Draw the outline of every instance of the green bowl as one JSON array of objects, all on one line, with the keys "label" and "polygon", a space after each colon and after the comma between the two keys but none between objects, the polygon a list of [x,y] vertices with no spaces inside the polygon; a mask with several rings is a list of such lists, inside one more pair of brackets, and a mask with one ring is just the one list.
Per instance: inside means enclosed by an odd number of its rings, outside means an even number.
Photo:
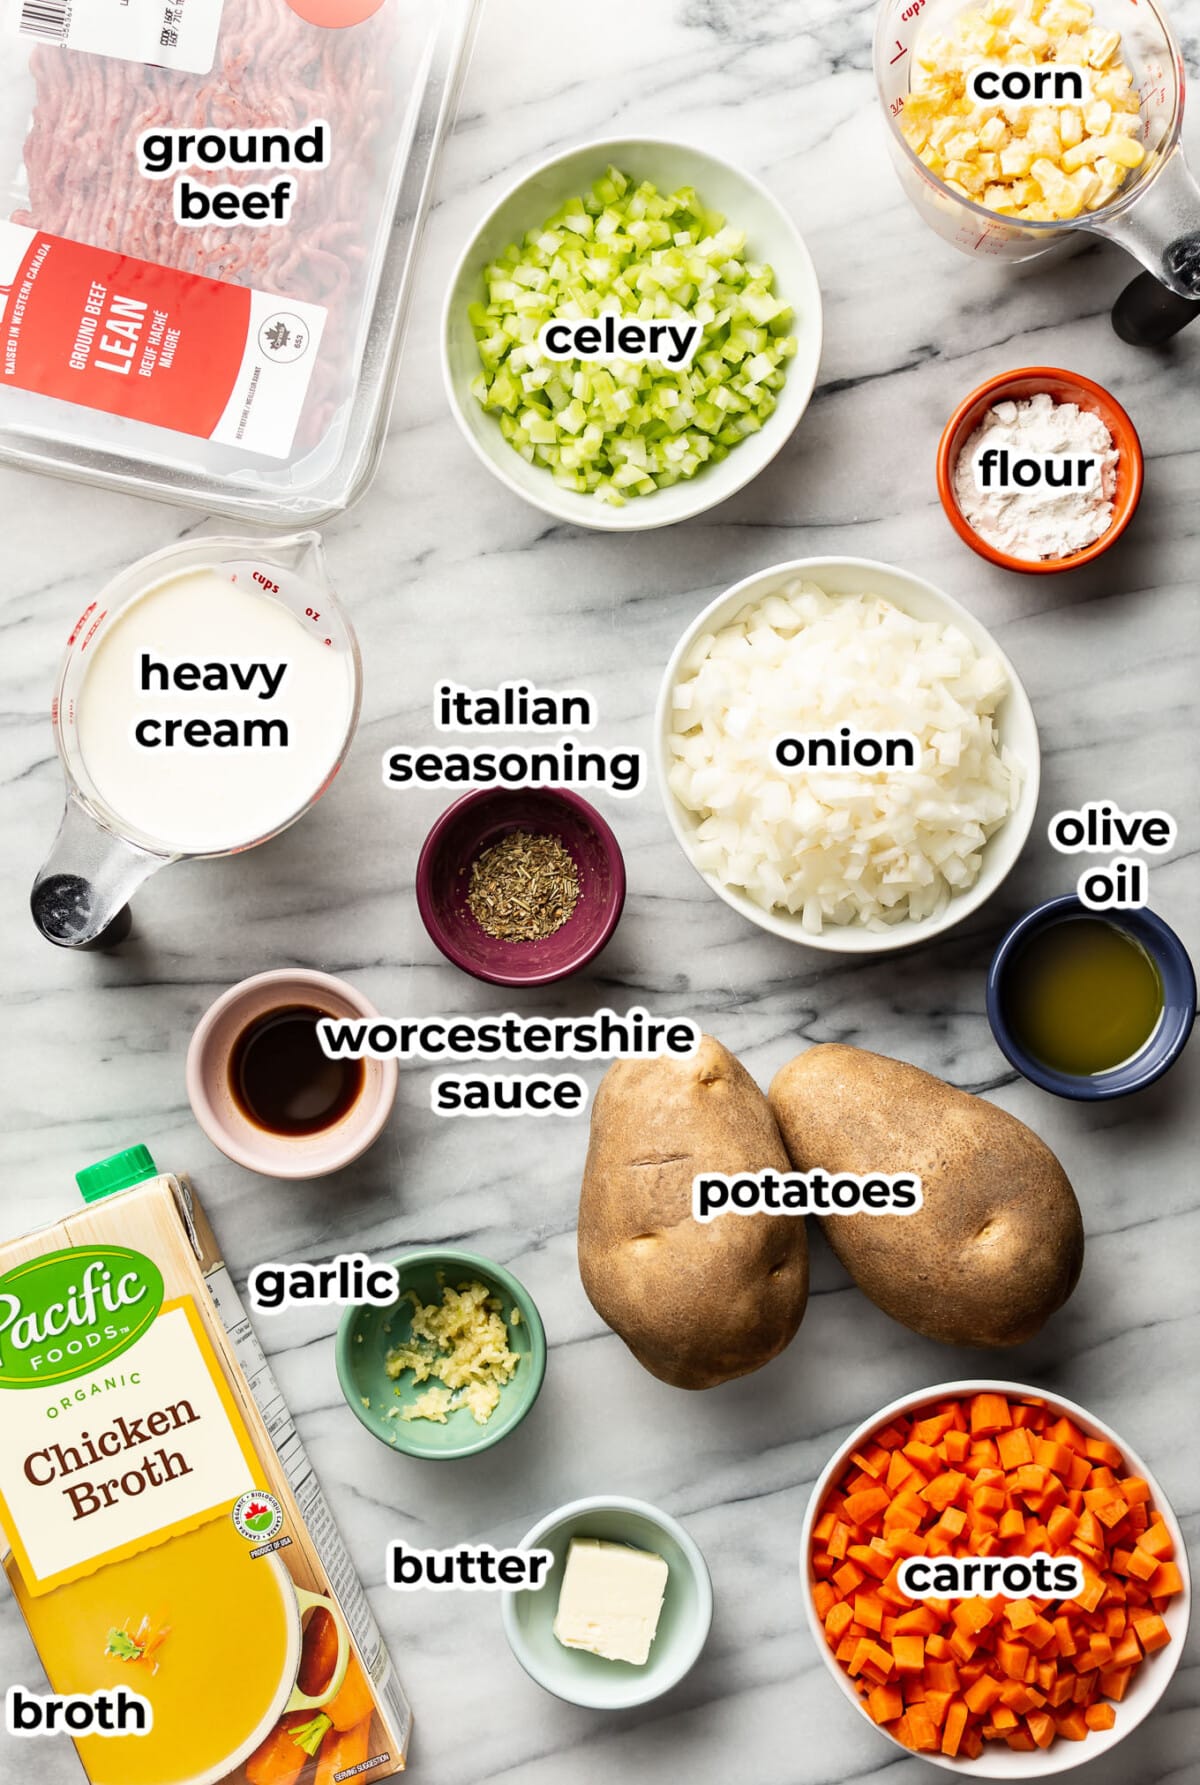
[{"label": "green bowl", "polygon": [[[430,1248],[407,1253],[392,1261],[400,1279],[400,1299],[390,1307],[359,1305],[347,1308],[340,1319],[336,1342],[336,1366],[341,1389],[352,1411],[366,1429],[390,1447],[416,1457],[443,1460],[466,1457],[488,1449],[512,1432],[532,1407],[541,1389],[546,1365],[545,1333],[538,1310],[524,1286],[502,1266],[466,1250]],[[413,1290],[424,1304],[440,1303],[444,1286],[456,1287],[471,1279],[481,1281],[500,1298],[510,1346],[522,1359],[509,1382],[502,1387],[499,1404],[485,1425],[478,1425],[465,1407],[450,1414],[445,1424],[424,1420],[407,1422],[384,1415],[413,1401],[433,1383],[416,1384],[410,1370],[394,1381],[385,1372],[386,1353],[409,1337],[412,1309],[405,1292]],[[510,1316],[515,1306],[521,1314],[520,1323],[513,1327]]]},{"label": "green bowl", "polygon": [[[708,1569],[698,1545],[677,1521],[649,1504],[633,1499],[613,1496],[579,1499],[542,1518],[521,1540],[521,1549],[550,1549],[555,1559],[544,1587],[536,1591],[513,1591],[502,1594],[502,1618],[506,1636],[517,1660],[532,1679],[559,1698],[589,1708],[619,1710],[647,1703],[672,1689],[689,1672],[703,1650],[711,1625],[714,1601]],[[620,1542],[659,1554],[667,1564],[669,1573],[658,1629],[645,1666],[613,1661],[560,1644],[552,1632],[571,1538],[584,1537]]]}]

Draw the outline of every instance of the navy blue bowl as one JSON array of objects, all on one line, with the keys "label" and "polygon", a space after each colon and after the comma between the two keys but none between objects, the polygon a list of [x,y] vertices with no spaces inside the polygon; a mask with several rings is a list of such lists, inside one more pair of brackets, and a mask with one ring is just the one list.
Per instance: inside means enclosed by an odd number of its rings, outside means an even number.
[{"label": "navy blue bowl", "polygon": [[[993,957],[987,981],[987,1013],[996,1042],[1010,1063],[1027,1079],[1057,1096],[1084,1101],[1108,1100],[1142,1090],[1160,1078],[1178,1058],[1188,1040],[1196,1014],[1197,984],[1190,957],[1173,929],[1147,909],[1092,911],[1073,894],[1055,898],[1025,914],[1006,934]],[[1152,1038],[1134,1057],[1110,1070],[1094,1076],[1075,1076],[1055,1071],[1027,1052],[1015,1037],[1006,1020],[1004,993],[1013,959],[1032,935],[1076,915],[1098,917],[1125,931],[1144,947],[1157,966],[1164,992],[1164,1013]]]}]

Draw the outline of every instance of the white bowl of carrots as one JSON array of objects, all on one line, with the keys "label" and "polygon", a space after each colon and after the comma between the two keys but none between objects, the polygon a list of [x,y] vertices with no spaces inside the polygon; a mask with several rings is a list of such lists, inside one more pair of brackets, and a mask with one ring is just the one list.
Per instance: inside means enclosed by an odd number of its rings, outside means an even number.
[{"label": "white bowl of carrots", "polygon": [[[1058,1395],[1002,1380],[965,1380],[940,1385],[890,1403],[851,1435],[822,1472],[809,1503],[802,1533],[801,1566],[807,1614],[814,1640],[841,1691],[888,1739],[937,1766],[994,1779],[1040,1778],[1070,1770],[1109,1751],[1144,1720],[1165,1692],[1180,1658],[1190,1616],[1190,1585],[1183,1534],[1160,1486],[1132,1448],[1093,1414]],[[913,1600],[899,1592],[894,1572],[906,1555],[1027,1555],[1040,1551],[1083,1559],[1086,1585],[1078,1600],[1011,1599]]]}]

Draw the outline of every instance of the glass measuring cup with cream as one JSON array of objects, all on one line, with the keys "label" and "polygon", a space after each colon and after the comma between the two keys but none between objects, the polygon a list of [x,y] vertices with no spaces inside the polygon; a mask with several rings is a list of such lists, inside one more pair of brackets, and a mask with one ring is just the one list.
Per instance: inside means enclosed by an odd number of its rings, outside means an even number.
[{"label": "glass measuring cup with cream", "polygon": [[172,860],[238,853],[272,837],[303,815],[330,784],[349,748],[359,712],[361,669],[356,639],[327,582],[318,534],[306,533],[278,540],[202,538],[143,559],[109,584],[83,612],[68,641],[51,715],[68,786],[65,814],[53,850],[37,876],[30,902],[36,924],[48,940],[67,947],[118,941],[127,928],[126,901],[147,877]]}]

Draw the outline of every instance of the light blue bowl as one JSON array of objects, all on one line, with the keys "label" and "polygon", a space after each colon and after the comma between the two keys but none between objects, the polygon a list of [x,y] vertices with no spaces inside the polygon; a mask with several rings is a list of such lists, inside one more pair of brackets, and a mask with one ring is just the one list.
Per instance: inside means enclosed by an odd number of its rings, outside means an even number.
[{"label": "light blue bowl", "polygon": [[[521,1549],[548,1548],[556,1558],[543,1589],[502,1595],[503,1628],[515,1656],[532,1679],[560,1699],[589,1708],[620,1710],[647,1703],[669,1691],[686,1676],[703,1650],[711,1625],[714,1600],[709,1573],[700,1548],[677,1521],[646,1503],[624,1497],[591,1497],[574,1501],[542,1518],[521,1540]],[[571,1538],[587,1537],[624,1543],[659,1554],[668,1565],[669,1575],[657,1633],[645,1666],[610,1660],[560,1644],[552,1632]]]}]

